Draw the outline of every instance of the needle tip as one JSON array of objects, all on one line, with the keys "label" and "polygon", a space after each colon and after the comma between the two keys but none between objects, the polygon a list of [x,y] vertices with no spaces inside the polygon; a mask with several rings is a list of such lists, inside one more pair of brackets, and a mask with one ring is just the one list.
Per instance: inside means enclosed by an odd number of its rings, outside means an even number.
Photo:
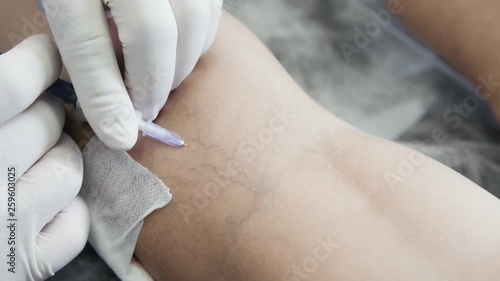
[{"label": "needle tip", "polygon": [[185,143],[182,144],[184,145],[182,146],[189,147],[189,145]]}]

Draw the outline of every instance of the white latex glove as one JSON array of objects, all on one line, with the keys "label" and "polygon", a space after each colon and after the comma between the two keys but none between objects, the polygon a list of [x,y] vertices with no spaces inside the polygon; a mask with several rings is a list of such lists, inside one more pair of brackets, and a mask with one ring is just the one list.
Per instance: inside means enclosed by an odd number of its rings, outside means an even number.
[{"label": "white latex glove", "polygon": [[[11,281],[24,280],[44,280],[62,268],[80,253],[86,242],[89,230],[89,218],[87,206],[77,195],[82,184],[83,170],[81,154],[75,143],[66,135],[62,133],[64,121],[64,112],[62,106],[47,98],[37,98],[40,93],[55,81],[61,71],[61,60],[51,39],[43,34],[28,39],[4,55],[0,55],[0,120],[4,121],[0,126],[0,264],[0,280]],[[15,184],[15,197],[12,189]],[[15,218],[18,221],[7,221]]]},{"label": "white latex glove", "polygon": [[200,56],[207,50],[214,40],[221,12],[222,0],[105,0],[118,29],[118,35],[123,47],[125,70],[125,81],[123,81],[116,58],[103,6],[100,0],[36,0],[41,2],[63,59],[65,65],[70,75],[84,113],[97,136],[108,146],[115,149],[126,150],[132,148],[137,139],[138,125],[133,107],[142,112],[144,118],[154,120],[166,102],[170,91],[177,87],[192,71]]}]

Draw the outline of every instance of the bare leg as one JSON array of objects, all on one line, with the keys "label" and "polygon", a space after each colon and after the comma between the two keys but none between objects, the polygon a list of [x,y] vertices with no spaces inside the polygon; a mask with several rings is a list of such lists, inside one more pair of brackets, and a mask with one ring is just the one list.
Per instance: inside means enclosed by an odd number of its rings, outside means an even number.
[{"label": "bare leg", "polygon": [[190,144],[190,148],[174,149],[143,138],[131,153],[133,157],[162,178],[171,189],[175,197],[172,203],[147,218],[136,249],[137,256],[157,280],[340,280],[347,281],[370,280],[422,280],[439,281],[498,280],[500,253],[500,205],[498,200],[464,178],[445,167],[412,151],[355,130],[319,107],[293,82],[272,56],[249,32],[230,17],[225,16],[215,45],[197,67],[196,71],[172,96],[157,122],[182,134]]},{"label": "bare leg", "polygon": [[[500,7],[500,2],[495,0],[446,0],[442,1],[424,0],[415,1],[409,0],[385,0],[389,7],[394,7],[394,11],[398,12],[400,18],[404,23],[444,57],[472,80],[480,85],[483,94],[490,95],[489,101],[496,116],[500,121],[500,93],[498,81],[500,80],[500,35],[496,29],[500,24],[500,18],[498,14]],[[483,82],[489,80],[497,81],[489,84]]]},{"label": "bare leg", "polygon": [[[446,167],[399,146],[367,135],[352,128],[314,104],[290,78],[271,55],[249,32],[230,17],[225,16],[216,43],[184,85],[172,95],[157,122],[177,131],[185,137],[190,147],[182,149],[173,149],[143,138],[130,154],[162,178],[172,190],[175,200],[165,208],[148,217],[136,249],[136,255],[158,280],[455,280],[497,280],[500,273],[495,261],[500,259],[500,205],[497,199]],[[401,166],[404,161],[412,163],[407,171]]]}]

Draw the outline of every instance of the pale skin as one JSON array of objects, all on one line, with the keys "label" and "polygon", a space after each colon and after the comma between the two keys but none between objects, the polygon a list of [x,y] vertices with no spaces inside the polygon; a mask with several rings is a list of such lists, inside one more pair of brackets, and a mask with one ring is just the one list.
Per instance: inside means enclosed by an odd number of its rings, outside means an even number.
[{"label": "pale skin", "polygon": [[[169,205],[147,217],[134,254],[157,280],[342,280],[350,281],[373,280],[415,280],[446,281],[498,280],[500,253],[500,201],[450,169],[413,151],[358,131],[315,104],[293,81],[269,52],[249,31],[228,15],[224,15],[218,36],[211,50],[202,58],[195,71],[181,87],[174,92],[156,122],[181,134],[190,146],[178,150],[141,137],[130,155],[161,178],[171,190],[175,198]],[[402,162],[409,162],[412,168],[408,171],[401,168]]]}]

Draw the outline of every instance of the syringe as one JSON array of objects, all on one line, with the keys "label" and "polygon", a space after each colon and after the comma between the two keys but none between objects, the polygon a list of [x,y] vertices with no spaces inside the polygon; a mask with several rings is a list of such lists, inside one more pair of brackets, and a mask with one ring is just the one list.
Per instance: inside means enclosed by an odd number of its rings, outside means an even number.
[{"label": "syringe", "polygon": [[[137,120],[139,125],[139,129],[143,134],[143,136],[148,136],[171,146],[176,147],[187,146],[181,137],[175,133],[168,130],[154,123],[150,120],[147,121],[142,118],[142,112],[136,111]],[[48,95],[77,110],[81,111],[81,107],[79,103],[74,89],[71,83],[59,79],[43,93]]]}]

